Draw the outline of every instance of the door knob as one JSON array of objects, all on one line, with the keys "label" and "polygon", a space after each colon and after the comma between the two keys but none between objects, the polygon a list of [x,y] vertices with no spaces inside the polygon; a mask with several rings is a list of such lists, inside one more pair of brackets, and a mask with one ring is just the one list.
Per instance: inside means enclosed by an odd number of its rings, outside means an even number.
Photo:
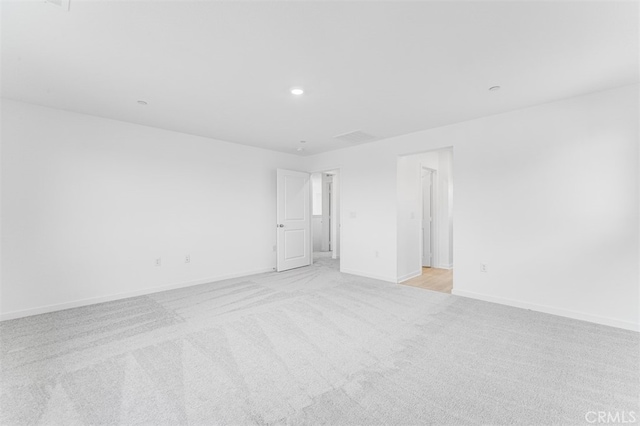
[{"label": "door knob", "polygon": [[280,224],[277,226],[283,228],[284,226],[284,224]]}]

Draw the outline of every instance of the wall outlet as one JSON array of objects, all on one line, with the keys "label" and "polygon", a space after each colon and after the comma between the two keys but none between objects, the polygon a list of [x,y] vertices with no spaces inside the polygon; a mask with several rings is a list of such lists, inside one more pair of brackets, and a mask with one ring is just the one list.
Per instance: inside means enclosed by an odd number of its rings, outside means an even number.
[{"label": "wall outlet", "polygon": [[273,252],[276,252],[277,250],[277,245],[273,245]]},{"label": "wall outlet", "polygon": [[379,251],[377,250],[373,252],[375,253],[374,254],[376,258],[379,258]]},{"label": "wall outlet", "polygon": [[156,258],[155,261],[155,266],[161,266],[161,258]]},{"label": "wall outlet", "polygon": [[355,219],[357,217],[357,213],[353,211],[349,213],[349,217],[353,219]]},{"label": "wall outlet", "polygon": [[185,258],[185,263],[190,263],[190,255],[186,255]]},{"label": "wall outlet", "polygon": [[488,271],[488,265],[485,263],[481,263],[480,266],[480,272],[487,273]]}]

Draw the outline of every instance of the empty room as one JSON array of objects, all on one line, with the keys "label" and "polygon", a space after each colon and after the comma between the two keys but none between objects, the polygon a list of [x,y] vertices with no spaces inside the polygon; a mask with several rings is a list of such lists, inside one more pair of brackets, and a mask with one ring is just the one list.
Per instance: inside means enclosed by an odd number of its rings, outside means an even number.
[{"label": "empty room", "polygon": [[214,1],[1,0],[0,214],[0,425],[575,425],[640,423],[640,3],[630,1]]}]

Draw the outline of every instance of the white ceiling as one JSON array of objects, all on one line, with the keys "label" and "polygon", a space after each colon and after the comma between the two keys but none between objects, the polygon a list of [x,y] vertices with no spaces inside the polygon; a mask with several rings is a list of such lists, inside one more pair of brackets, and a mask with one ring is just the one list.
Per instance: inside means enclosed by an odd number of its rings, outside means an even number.
[{"label": "white ceiling", "polygon": [[[638,82],[638,2],[289,2],[91,1],[71,0],[70,12],[42,1],[2,2],[2,97],[53,107],[276,150],[295,153],[300,140],[306,140],[304,155],[350,146],[349,142],[335,140],[332,136],[356,130],[385,138],[577,95]],[[305,88],[305,95],[296,98],[288,92],[293,85]],[[486,90],[495,84],[503,87],[497,93]],[[138,100],[148,101],[146,106],[137,105]]]}]

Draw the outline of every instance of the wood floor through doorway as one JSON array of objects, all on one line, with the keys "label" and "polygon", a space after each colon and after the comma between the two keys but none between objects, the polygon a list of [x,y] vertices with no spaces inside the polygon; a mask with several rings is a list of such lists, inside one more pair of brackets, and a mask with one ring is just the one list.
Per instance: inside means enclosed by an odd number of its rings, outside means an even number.
[{"label": "wood floor through doorway", "polygon": [[453,279],[453,270],[447,269],[442,269],[423,267],[422,270],[422,275],[403,282],[401,284],[450,294],[452,289]]}]

